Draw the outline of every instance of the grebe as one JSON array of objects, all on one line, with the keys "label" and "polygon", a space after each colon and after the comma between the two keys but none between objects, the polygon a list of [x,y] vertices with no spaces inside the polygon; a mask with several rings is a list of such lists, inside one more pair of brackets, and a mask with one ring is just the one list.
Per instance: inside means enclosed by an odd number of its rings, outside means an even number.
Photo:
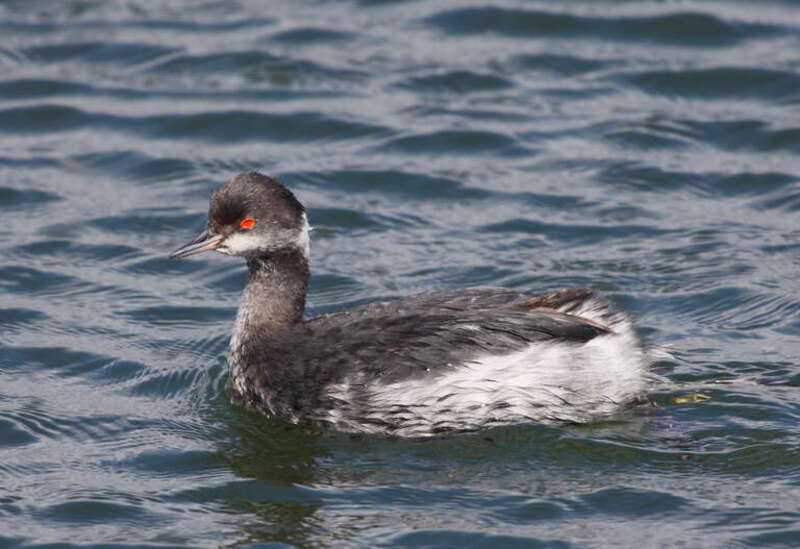
[{"label": "grebe", "polygon": [[345,431],[419,437],[524,422],[586,422],[609,417],[624,407],[640,402],[647,388],[649,357],[626,314],[605,298],[587,289],[566,289],[535,297],[503,288],[474,288],[442,291],[375,303],[307,320],[303,319],[309,272],[309,227],[304,207],[287,188],[275,179],[253,171],[235,175],[211,196],[207,227],[196,239],[172,253],[176,259],[211,250],[245,258],[249,271],[230,344],[229,387],[232,401],[262,413],[299,424],[331,427]]}]

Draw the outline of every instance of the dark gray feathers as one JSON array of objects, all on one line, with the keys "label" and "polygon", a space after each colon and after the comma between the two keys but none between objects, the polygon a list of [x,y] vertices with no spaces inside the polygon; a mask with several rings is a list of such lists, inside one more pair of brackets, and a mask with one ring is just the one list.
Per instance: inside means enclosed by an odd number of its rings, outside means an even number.
[{"label": "dark gray feathers", "polygon": [[[240,374],[247,377],[247,385],[253,392],[242,400],[256,406],[269,394],[271,413],[301,418],[306,413],[319,414],[320,410],[337,405],[326,400],[325,387],[353,379],[359,386],[374,381],[388,383],[432,377],[444,374],[479,356],[492,355],[501,356],[526,348],[533,342],[552,341],[579,346],[599,335],[610,333],[610,329],[589,320],[548,309],[530,309],[530,296],[504,289],[473,288],[469,289],[424,294],[397,300],[373,303],[345,311],[321,316],[300,325],[251,334],[250,343],[241,349],[238,359],[245,367]],[[597,297],[593,292],[585,292],[580,298]]]}]

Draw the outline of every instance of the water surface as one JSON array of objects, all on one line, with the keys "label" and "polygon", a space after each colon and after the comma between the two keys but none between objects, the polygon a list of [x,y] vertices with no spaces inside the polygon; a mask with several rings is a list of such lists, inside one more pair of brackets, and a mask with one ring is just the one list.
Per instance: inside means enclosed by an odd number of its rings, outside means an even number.
[{"label": "water surface", "polygon": [[[176,2],[0,1],[0,528],[1,547],[492,547],[787,547],[800,545],[800,378],[798,363],[800,159],[800,18],[796,2],[710,2],[368,1]],[[472,285],[498,285],[536,292],[583,285],[606,291],[636,316],[647,341],[672,348],[674,358],[656,364],[668,383],[654,390],[652,408],[624,413],[610,422],[582,427],[524,425],[422,442],[307,432],[230,407],[224,393],[226,345],[245,271],[240,261],[215,255],[171,262],[165,255],[201,229],[209,192],[233,173],[254,168],[279,176],[307,206],[314,230],[310,312],[330,312],[380,298]]]}]

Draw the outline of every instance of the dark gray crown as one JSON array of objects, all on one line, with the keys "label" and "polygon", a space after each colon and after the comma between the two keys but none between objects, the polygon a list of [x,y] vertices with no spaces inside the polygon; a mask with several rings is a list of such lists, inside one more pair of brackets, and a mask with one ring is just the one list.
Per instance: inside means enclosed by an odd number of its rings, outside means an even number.
[{"label": "dark gray crown", "polygon": [[303,223],[304,208],[291,191],[276,179],[257,172],[243,172],[232,177],[212,195],[209,210],[209,223],[217,232],[223,232],[225,228],[234,226],[247,216],[257,220],[255,230],[260,232],[266,229],[298,229]]}]

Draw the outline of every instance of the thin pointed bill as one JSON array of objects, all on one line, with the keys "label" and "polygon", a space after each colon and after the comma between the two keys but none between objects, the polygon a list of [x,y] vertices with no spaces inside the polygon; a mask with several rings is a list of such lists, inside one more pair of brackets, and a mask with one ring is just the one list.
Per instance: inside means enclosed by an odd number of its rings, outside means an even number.
[{"label": "thin pointed bill", "polygon": [[193,240],[185,245],[172,252],[169,257],[172,258],[182,258],[199,253],[217,249],[223,241],[224,236],[212,233],[208,230],[205,230]]}]

